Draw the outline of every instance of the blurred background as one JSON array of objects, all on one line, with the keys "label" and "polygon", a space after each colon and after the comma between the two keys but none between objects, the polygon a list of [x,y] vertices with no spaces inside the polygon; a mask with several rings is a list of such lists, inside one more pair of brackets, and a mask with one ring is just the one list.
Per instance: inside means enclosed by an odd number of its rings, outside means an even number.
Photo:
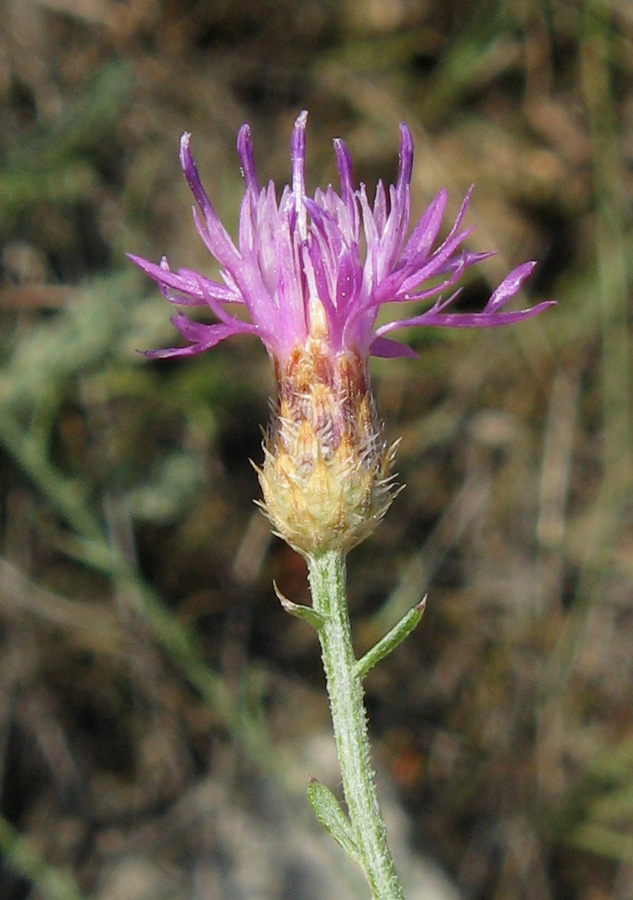
[{"label": "blurred background", "polygon": [[405,486],[377,533],[349,557],[350,604],[359,655],[427,591],[428,609],[420,628],[366,681],[375,761],[409,898],[624,900],[633,897],[633,528],[630,324],[633,162],[633,6],[626,0],[214,0],[4,0],[0,5],[0,542],[0,896],[5,900],[224,900],[309,900],[367,896],[359,877],[306,811],[304,789],[311,773],[338,787],[317,644],[311,629],[281,612],[270,581],[299,603],[308,601],[303,560],[275,539],[251,502],[260,492],[249,458],[257,461],[273,383],[264,348],[244,337],[188,361],[147,363],[136,351],[175,343],[167,303],[125,259],[126,251],[216,273],[191,223],[191,198],[178,164],[178,137],[188,129],[205,186],[233,234],[242,190],[234,140],[243,121],[251,124],[260,179],[288,182],[291,123],[308,107],[308,188],[337,181],[331,138],[346,138],[359,182],[395,179],[400,122],[406,119],[415,136],[414,216],[445,186],[452,217],[472,181],[470,249],[499,251],[468,280],[463,302],[478,309],[509,269],[530,258],[540,261],[521,304],[555,296],[559,306],[518,327],[486,331],[420,331],[407,336],[419,359],[373,363],[372,380],[389,440],[402,436],[397,469]]}]

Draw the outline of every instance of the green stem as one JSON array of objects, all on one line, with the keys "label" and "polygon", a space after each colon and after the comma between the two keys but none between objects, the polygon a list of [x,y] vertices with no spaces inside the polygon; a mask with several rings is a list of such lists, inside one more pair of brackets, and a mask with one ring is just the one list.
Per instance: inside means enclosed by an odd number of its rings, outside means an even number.
[{"label": "green stem", "polygon": [[324,620],[318,629],[344,793],[354,841],[358,849],[360,861],[371,887],[374,900],[403,900],[404,896],[386,840],[386,829],[378,802],[374,774],[371,765],[366,713],[364,705],[362,684],[353,650],[345,589],[345,560],[341,553],[333,551],[308,560],[310,584],[314,608]]}]

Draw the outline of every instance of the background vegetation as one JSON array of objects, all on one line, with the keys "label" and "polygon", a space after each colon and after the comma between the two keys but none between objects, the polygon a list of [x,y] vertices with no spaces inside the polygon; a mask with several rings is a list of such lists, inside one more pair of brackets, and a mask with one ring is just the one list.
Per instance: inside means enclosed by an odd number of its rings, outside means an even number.
[{"label": "background vegetation", "polygon": [[[234,228],[241,190],[234,144],[239,125],[251,122],[260,176],[287,182],[291,125],[300,108],[310,109],[308,180],[312,188],[336,179],[331,137],[346,137],[361,181],[394,178],[400,119],[409,122],[417,144],[413,192],[416,213],[445,185],[454,214],[473,180],[471,247],[500,251],[470,284],[464,301],[477,307],[510,268],[531,257],[541,261],[524,302],[555,295],[560,304],[539,319],[505,331],[412,333],[419,360],[376,363],[373,383],[390,438],[403,435],[398,468],[406,487],[376,535],[350,556],[350,591],[359,651],[427,590],[429,607],[421,628],[367,680],[371,725],[385,795],[408,830],[401,858],[436,860],[456,888],[470,898],[632,898],[633,894],[633,530],[630,324],[633,160],[633,10],[627,0],[275,0],[3,0],[0,36],[0,460],[0,830],[2,898],[123,900],[353,897],[353,875],[305,814],[302,795],[309,772],[327,777],[329,727],[316,646],[311,631],[283,614],[271,590],[272,577],[297,602],[307,598],[302,560],[273,538],[250,501],[259,491],[248,457],[258,460],[272,383],[265,352],[251,340],[237,340],[193,361],[147,364],[135,350],[174,342],[165,301],[124,259],[126,250],[211,272],[211,264],[190,223],[190,198],[176,159],[179,134],[189,129],[204,181],[225,222]],[[411,897],[427,877],[412,870]],[[433,896],[451,896],[447,882]]]}]

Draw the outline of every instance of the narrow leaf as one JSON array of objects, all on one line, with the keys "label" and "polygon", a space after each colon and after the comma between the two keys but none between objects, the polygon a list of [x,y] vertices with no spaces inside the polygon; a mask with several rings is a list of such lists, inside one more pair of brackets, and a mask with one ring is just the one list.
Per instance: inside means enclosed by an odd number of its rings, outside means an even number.
[{"label": "narrow leaf", "polygon": [[356,674],[362,679],[381,660],[391,653],[417,626],[421,620],[426,606],[426,595],[422,601],[407,612],[392,629],[367,652],[356,664]]},{"label": "narrow leaf", "polygon": [[285,612],[290,614],[305,621],[317,630],[321,629],[325,621],[323,616],[317,611],[314,608],[295,603],[285,596],[279,589],[275,581],[273,579],[273,586],[275,593],[281,604]]},{"label": "narrow leaf", "polygon": [[360,856],[358,847],[352,833],[351,825],[334,794],[319,780],[312,778],[308,785],[307,792],[308,799],[316,818],[352,860],[360,864]]}]

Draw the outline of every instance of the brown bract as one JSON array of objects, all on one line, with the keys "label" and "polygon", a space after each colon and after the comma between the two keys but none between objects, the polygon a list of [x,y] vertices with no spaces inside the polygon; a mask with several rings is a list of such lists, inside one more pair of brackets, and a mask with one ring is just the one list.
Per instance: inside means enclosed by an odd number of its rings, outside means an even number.
[{"label": "brown bract", "polygon": [[395,492],[391,471],[396,445],[387,448],[382,438],[382,430],[377,420],[365,362],[355,350],[333,354],[325,339],[312,336],[303,348],[297,346],[283,366],[276,364],[278,400],[272,423],[264,443],[264,464],[258,473],[264,496],[263,508],[278,534],[300,553],[313,557],[330,550],[346,552],[370,534],[388,509]]}]

